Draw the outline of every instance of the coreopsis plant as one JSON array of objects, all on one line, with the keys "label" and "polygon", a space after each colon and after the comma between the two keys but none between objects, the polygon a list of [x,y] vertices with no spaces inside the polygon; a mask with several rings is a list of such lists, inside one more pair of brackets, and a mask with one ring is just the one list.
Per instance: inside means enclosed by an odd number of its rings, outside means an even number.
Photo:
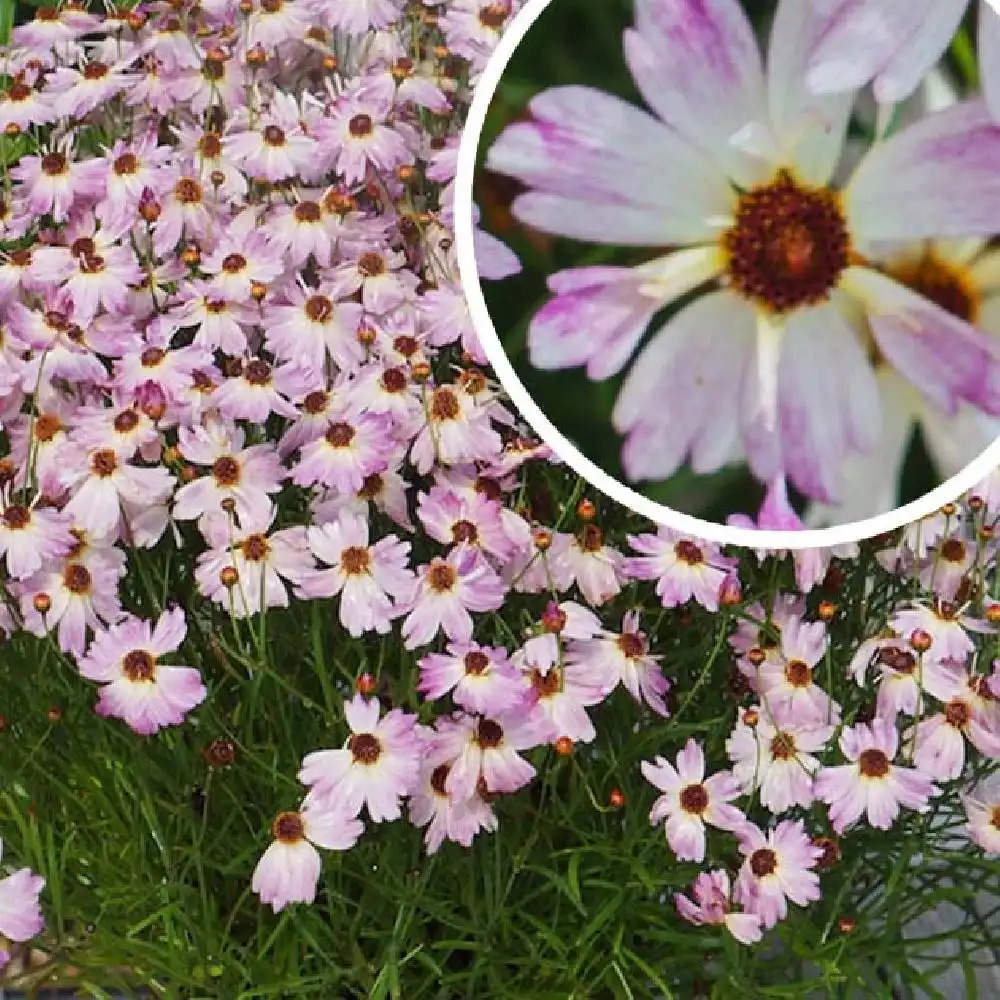
[{"label": "coreopsis plant", "polygon": [[[873,995],[933,982],[917,918],[946,900],[960,911],[951,958],[971,978],[980,949],[1000,945],[997,921],[978,912],[981,890],[995,883],[1000,840],[997,525],[1000,483],[995,475],[930,519],[890,536],[826,552],[739,552],[653,525],[591,494],[526,427],[485,365],[457,281],[450,198],[457,143],[474,83],[517,4],[296,0],[174,2],[111,10],[44,7],[10,34],[0,109],[5,179],[0,262],[0,983],[165,997],[488,997],[805,995],[815,987]],[[757,523],[796,526],[778,481]],[[519,265],[482,234],[498,279]]]}]

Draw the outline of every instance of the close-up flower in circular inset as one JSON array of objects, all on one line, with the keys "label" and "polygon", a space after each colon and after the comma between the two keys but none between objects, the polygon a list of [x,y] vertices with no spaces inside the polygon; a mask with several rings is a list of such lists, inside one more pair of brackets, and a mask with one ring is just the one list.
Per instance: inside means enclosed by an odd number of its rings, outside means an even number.
[{"label": "close-up flower in circular inset", "polygon": [[[785,529],[859,523],[916,500],[966,469],[1000,434],[1000,161],[1000,127],[988,101],[1000,23],[985,3],[977,18],[960,3],[915,4],[912,11],[881,0],[613,0],[597,15],[579,0],[530,3],[496,57],[494,91],[485,82],[483,127],[464,138],[474,162],[476,281],[465,281],[473,303],[481,296],[496,335],[477,330],[502,378],[499,350],[540,412],[585,460],[643,497],[699,518]],[[498,269],[497,237],[520,259]],[[561,58],[537,59],[541,44]]]}]

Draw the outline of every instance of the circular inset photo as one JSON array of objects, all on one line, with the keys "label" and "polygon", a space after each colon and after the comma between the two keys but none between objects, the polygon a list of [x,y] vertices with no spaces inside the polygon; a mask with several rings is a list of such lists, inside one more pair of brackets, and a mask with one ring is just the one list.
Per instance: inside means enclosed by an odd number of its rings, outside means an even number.
[{"label": "circular inset photo", "polygon": [[699,519],[702,535],[714,524],[778,531],[821,529],[829,542],[876,533],[930,512],[1000,462],[1000,314],[1000,18],[989,5],[953,0],[627,0],[528,0],[485,70],[460,153],[456,208],[463,279],[481,340],[504,385],[540,434],[573,466],[632,507],[669,523],[671,511]]}]

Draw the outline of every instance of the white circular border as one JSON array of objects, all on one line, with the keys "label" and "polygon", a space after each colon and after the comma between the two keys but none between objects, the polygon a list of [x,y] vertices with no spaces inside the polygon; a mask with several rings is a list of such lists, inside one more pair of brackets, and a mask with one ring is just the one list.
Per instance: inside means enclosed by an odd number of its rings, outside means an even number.
[{"label": "white circular border", "polygon": [[[490,104],[509,60],[531,25],[553,0],[528,0],[505,31],[478,81],[458,152],[454,207],[457,255],[463,289],[477,334],[490,362],[510,398],[534,429],[568,466],[615,501],[660,524],[713,542],[759,549],[801,549],[830,547],[863,540],[924,518],[960,496],[1000,465],[1000,438],[958,474],[919,499],[887,513],[863,520],[823,529],[807,529],[799,531],[746,529],[704,521],[668,508],[631,489],[589,460],[554,426],[526,390],[510,362],[491,319],[479,281],[473,242],[473,184],[479,141]],[[1000,0],[989,0],[995,7]]]}]

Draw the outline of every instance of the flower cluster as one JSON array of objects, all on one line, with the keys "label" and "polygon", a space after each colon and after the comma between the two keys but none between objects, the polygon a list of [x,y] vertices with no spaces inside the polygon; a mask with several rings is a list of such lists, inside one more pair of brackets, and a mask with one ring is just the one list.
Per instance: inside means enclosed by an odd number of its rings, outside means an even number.
[{"label": "flower cluster", "polygon": [[[623,37],[625,63],[650,112],[592,87],[569,84],[540,91],[490,147],[485,165],[528,188],[511,205],[514,218],[533,229],[592,243],[670,250],[635,266],[595,265],[558,271],[547,278],[552,298],[532,317],[527,342],[532,363],[545,371],[585,366],[591,380],[604,380],[628,370],[610,418],[623,441],[621,463],[631,482],[667,479],[685,463],[700,475],[742,460],[763,484],[785,479],[813,502],[815,523],[846,523],[895,509],[904,459],[916,424],[922,427],[942,476],[953,476],[996,439],[1000,409],[1000,344],[995,311],[996,253],[988,241],[1000,231],[1000,128],[984,98],[957,99],[930,114],[922,91],[900,110],[886,105],[863,143],[848,127],[862,118],[871,79],[877,100],[894,103],[912,95],[954,35],[965,1],[899,6],[879,0],[784,0],[777,4],[765,63],[754,28],[740,1],[636,0],[634,24]],[[987,95],[1000,92],[1000,14],[983,2],[979,43]],[[672,313],[659,328],[649,325],[665,307]]]},{"label": "flower cluster", "polygon": [[[470,87],[516,4],[399,5],[393,0],[213,0],[193,6],[180,0],[97,17],[70,5],[15,28],[0,123],[20,153],[3,206],[0,275],[0,545],[2,642],[55,653],[81,687],[98,684],[92,722],[145,745],[195,731],[225,684],[237,684],[241,709],[264,712],[248,693],[308,657],[302,648],[273,649],[268,631],[305,608],[333,630],[337,655],[356,639],[365,654],[352,697],[339,698],[325,744],[295,747],[302,797],[270,822],[273,840],[246,881],[273,910],[315,900],[327,851],[350,851],[373,825],[408,818],[431,853],[497,829],[504,802],[535,782],[540,770],[595,741],[602,704],[625,697],[665,751],[640,770],[662,793],[650,811],[679,860],[713,865],[676,904],[686,920],[723,925],[745,942],[820,895],[821,875],[854,825],[884,829],[946,795],[968,811],[969,836],[989,852],[1000,847],[1000,791],[968,777],[1000,753],[1000,678],[981,655],[981,636],[994,635],[993,573],[1000,479],[986,480],[971,499],[878,546],[876,566],[916,596],[870,609],[847,659],[830,642],[836,575],[860,550],[796,554],[795,576],[785,575],[785,554],[740,554],[598,508],[514,414],[484,365],[459,287],[449,209],[455,154]],[[673,674],[663,622],[703,613],[736,661],[734,702],[724,702],[727,760],[713,758],[707,744],[676,738],[671,727],[704,682]],[[41,879],[24,868],[0,884],[0,933],[16,941],[38,932]],[[762,590],[750,582],[765,558],[783,584]],[[253,798],[262,822],[284,805]],[[498,274],[517,266],[492,245]],[[23,685],[0,656],[3,684]]]}]

